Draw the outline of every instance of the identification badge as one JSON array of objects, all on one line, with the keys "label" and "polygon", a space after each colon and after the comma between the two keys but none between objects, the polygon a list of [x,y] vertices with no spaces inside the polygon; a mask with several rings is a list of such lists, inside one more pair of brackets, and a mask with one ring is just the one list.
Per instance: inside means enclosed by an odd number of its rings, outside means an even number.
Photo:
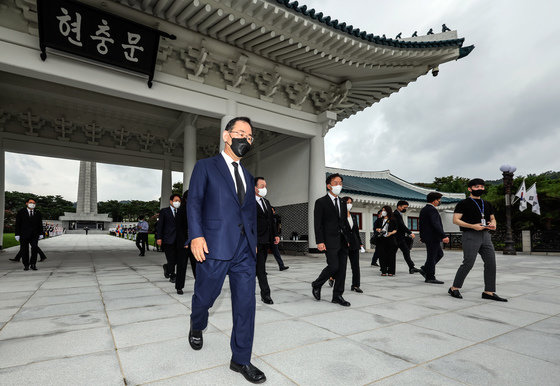
[{"label": "identification badge", "polygon": [[482,226],[486,226],[487,224],[486,225],[486,221],[483,217],[481,220],[481,224]]}]

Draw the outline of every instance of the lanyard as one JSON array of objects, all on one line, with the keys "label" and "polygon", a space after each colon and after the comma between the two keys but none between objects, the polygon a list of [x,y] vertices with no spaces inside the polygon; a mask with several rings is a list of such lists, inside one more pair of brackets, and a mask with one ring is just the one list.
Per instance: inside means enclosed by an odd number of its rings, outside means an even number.
[{"label": "lanyard", "polygon": [[480,206],[471,196],[471,200],[475,203],[481,214],[483,219],[485,217],[484,206],[484,201],[485,200],[481,199],[482,203],[482,209]]}]

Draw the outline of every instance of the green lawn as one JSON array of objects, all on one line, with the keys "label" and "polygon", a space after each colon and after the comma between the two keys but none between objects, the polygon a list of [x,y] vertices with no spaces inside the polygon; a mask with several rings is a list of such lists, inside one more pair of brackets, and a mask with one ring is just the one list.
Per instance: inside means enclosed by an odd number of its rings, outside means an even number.
[{"label": "green lawn", "polygon": [[14,235],[16,234],[12,233],[4,233],[3,235],[3,239],[2,248],[5,249],[14,246],[19,245],[19,242],[15,240]]}]

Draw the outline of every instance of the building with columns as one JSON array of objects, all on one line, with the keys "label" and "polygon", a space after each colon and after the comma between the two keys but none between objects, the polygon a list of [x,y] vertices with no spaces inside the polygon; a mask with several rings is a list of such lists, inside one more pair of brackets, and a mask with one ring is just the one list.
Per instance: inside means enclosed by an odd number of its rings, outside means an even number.
[{"label": "building with columns", "polygon": [[[118,25],[80,16],[70,8],[74,4],[88,5],[89,9],[137,23],[162,32],[149,85],[143,76],[92,59],[47,48],[39,39],[40,31],[45,32],[46,22],[38,23],[37,0],[7,0],[0,9],[0,208],[4,208],[4,151],[157,169],[162,170],[161,199],[164,207],[171,190],[171,171],[182,171],[186,188],[196,159],[218,154],[223,147],[221,132],[229,120],[236,116],[249,116],[255,124],[255,145],[244,163],[253,174],[266,176],[271,188],[270,199],[277,206],[286,207],[313,202],[324,193],[325,162],[324,137],[334,125],[399,90],[423,75],[445,71],[443,64],[465,57],[474,47],[464,47],[455,30],[398,40],[376,36],[294,2],[266,0],[217,1],[213,0],[113,0],[48,1],[56,17],[51,20],[57,38],[82,46],[97,44],[97,52],[121,50],[121,44],[97,43],[99,32],[108,36]],[[95,34],[79,33],[86,23],[100,24]],[[299,213],[312,223],[312,212]],[[150,48],[137,45],[137,55]],[[141,36],[128,33],[129,44],[133,40]],[[311,226],[308,238],[315,240]],[[127,60],[135,59],[125,52]]]}]

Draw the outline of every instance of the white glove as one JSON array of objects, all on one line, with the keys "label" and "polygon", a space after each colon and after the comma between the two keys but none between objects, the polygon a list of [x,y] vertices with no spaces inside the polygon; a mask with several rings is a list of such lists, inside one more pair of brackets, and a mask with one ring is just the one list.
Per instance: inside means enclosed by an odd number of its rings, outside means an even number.
[{"label": "white glove", "polygon": [[19,242],[20,241],[20,237],[21,236],[17,235],[15,236],[15,240]]},{"label": "white glove", "polygon": [[45,236],[41,235],[39,236],[39,240],[43,239],[44,237]]}]

